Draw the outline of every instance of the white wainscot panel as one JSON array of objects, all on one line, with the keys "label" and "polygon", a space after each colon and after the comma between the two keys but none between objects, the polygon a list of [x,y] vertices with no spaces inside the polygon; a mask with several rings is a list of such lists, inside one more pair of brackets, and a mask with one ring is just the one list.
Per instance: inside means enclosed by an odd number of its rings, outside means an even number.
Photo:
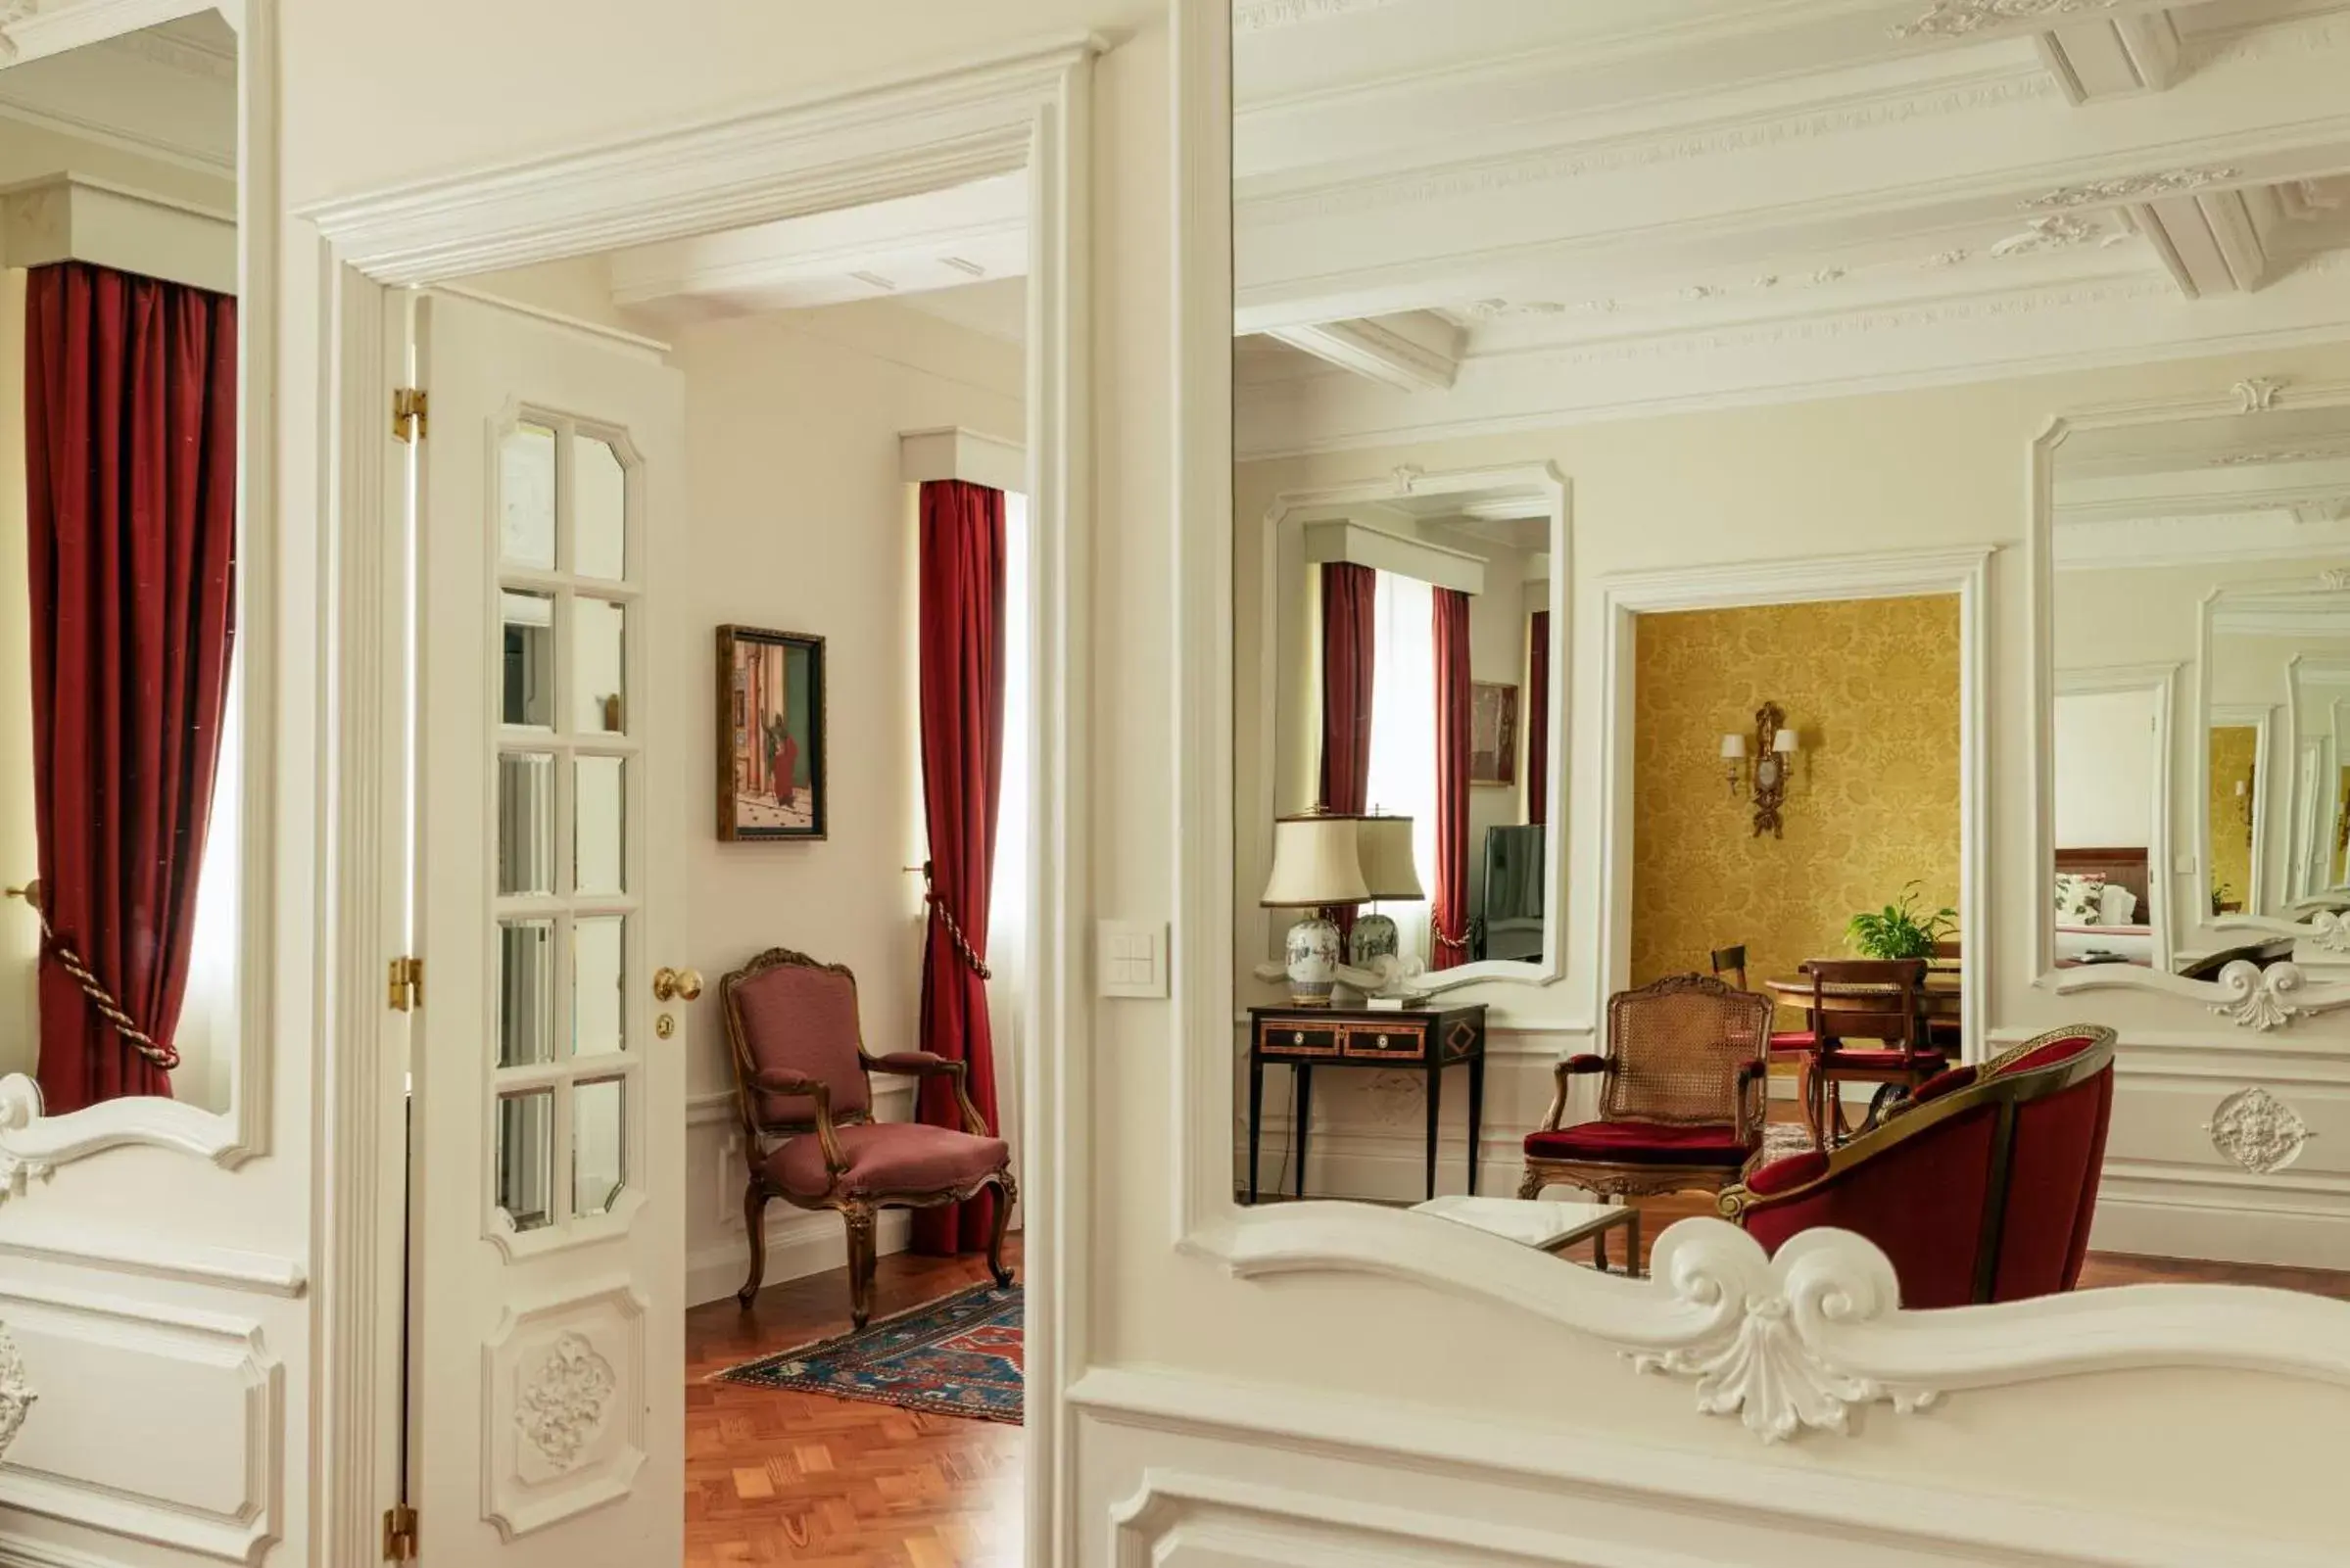
[{"label": "white wainscot panel", "polygon": [[2304,1267],[2350,1268],[2350,1041],[2337,1054],[2321,1048],[2270,1053],[2231,1048],[2128,1049],[2119,1080],[2092,1247],[2105,1251]]},{"label": "white wainscot panel", "polygon": [[280,1364],[264,1346],[262,1325],[251,1319],[42,1286],[0,1283],[0,1316],[18,1345],[37,1402],[0,1471],[0,1505],[233,1561],[258,1561],[277,1536],[282,1503],[283,1380]]}]

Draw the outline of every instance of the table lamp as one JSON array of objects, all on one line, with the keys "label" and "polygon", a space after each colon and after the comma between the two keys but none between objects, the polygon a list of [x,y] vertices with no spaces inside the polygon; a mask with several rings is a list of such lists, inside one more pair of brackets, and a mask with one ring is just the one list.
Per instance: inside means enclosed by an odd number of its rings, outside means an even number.
[{"label": "table lamp", "polygon": [[[1417,876],[1414,840],[1414,818],[1373,816],[1357,821],[1357,845],[1360,864],[1370,900],[1419,900],[1426,896]],[[1375,909],[1358,916],[1349,940],[1348,962],[1357,969],[1372,969],[1380,957],[1400,957],[1399,931],[1393,919]]]},{"label": "table lamp", "polygon": [[1356,817],[1313,814],[1275,820],[1272,864],[1260,907],[1296,909],[1303,912],[1286,934],[1285,969],[1293,1006],[1329,1007],[1341,960],[1339,929],[1327,911],[1364,902],[1372,896],[1361,863]]}]

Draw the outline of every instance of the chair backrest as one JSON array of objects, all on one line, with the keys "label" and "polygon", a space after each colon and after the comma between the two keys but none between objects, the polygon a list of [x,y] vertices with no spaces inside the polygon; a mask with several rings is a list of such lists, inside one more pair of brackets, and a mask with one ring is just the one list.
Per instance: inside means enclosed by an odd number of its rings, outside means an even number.
[{"label": "chair backrest", "polygon": [[[1922,1049],[1922,1014],[1919,995],[1928,967],[1926,960],[1820,960],[1806,961],[1799,969],[1812,980],[1811,1026],[1823,1047],[1847,1039],[1878,1040],[1891,1049],[1912,1052]],[[1836,1008],[1825,1005],[1829,995],[1841,992]],[[1870,988],[1856,996],[1850,987]]]},{"label": "chair backrest", "polygon": [[[1609,997],[1607,1039],[1611,1068],[1605,1076],[1600,1108],[1603,1120],[1628,1119],[1681,1124],[1758,1123],[1774,1008],[1769,998],[1743,991],[1708,976],[1683,974]],[[1752,1066],[1758,1069],[1747,1077],[1742,1095],[1741,1069]]]},{"label": "chair backrest", "polygon": [[1749,989],[1747,948],[1743,943],[1711,951],[1708,956],[1712,974],[1740,991]]},{"label": "chair backrest", "polygon": [[1903,1307],[1923,1308],[2024,1299],[2069,1291],[2079,1278],[2095,1204],[2112,1104],[2114,1030],[2084,1024],[2038,1036],[1980,1068],[1959,1068],[1935,1078],[1879,1125],[1827,1155],[1813,1150],[1769,1164],[1721,1196],[1718,1207],[1773,1252],[1798,1232],[1826,1225],[1856,1231],[1877,1245],[1894,1262]]},{"label": "chair backrest", "polygon": [[836,1123],[863,1120],[871,1105],[870,1083],[863,1066],[855,978],[845,966],[828,965],[793,950],[770,948],[720,981],[737,1076],[740,1102],[747,1129],[770,1132],[808,1130],[813,1125],[814,1104],[809,1095],[769,1093],[756,1088],[753,1079],[760,1069],[784,1069],[824,1082],[829,1087],[829,1110]]}]

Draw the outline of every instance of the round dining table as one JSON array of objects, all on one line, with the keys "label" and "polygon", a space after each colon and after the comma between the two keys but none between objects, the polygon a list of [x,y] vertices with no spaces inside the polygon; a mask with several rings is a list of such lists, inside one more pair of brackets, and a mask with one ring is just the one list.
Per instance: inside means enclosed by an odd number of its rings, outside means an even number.
[{"label": "round dining table", "polygon": [[[1859,982],[1832,982],[1823,986],[1818,1000],[1827,1011],[1883,1011],[1888,1000],[1897,995],[1897,988],[1890,984]],[[1954,970],[1929,970],[1920,988],[1920,1008],[1927,1019],[1957,1019],[1960,1014],[1960,974]],[[1793,975],[1766,979],[1764,985],[1780,1002],[1808,1009],[1814,998],[1814,982],[1810,976]]]}]

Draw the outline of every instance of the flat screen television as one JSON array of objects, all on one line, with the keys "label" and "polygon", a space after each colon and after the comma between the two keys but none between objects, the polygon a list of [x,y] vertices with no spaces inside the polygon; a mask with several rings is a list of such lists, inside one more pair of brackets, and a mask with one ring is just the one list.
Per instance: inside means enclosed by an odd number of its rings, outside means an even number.
[{"label": "flat screen television", "polygon": [[1479,909],[1479,959],[1532,961],[1541,959],[1544,942],[1543,876],[1546,856],[1546,827],[1542,825],[1490,827],[1486,835],[1481,905]]}]

